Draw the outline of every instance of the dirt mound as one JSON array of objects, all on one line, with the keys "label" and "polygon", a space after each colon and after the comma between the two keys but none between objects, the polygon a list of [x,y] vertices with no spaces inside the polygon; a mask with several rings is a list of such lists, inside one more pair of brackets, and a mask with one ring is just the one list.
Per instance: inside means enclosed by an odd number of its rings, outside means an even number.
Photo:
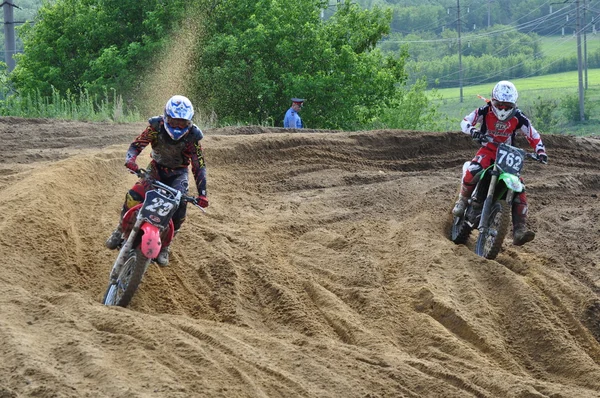
[{"label": "dirt mound", "polygon": [[102,246],[114,226],[125,192],[136,180],[122,166],[127,145],[145,124],[100,124],[0,117],[0,198],[4,216],[0,225],[2,268],[0,283],[0,397],[600,397],[600,282],[599,235],[600,140],[562,136],[544,136],[550,159],[548,166],[528,162],[524,174],[530,198],[530,225],[537,233],[535,241],[521,248],[506,244],[495,262],[479,258],[472,252],[473,236],[466,247],[448,241],[448,216],[459,182],[461,164],[476,152],[476,145],[460,132],[430,133],[407,131],[342,132],[249,127],[205,130],[204,146],[207,164],[210,206],[206,215],[192,209],[174,244],[169,268],[151,266],[129,309],[103,307],[100,302],[115,254]]}]

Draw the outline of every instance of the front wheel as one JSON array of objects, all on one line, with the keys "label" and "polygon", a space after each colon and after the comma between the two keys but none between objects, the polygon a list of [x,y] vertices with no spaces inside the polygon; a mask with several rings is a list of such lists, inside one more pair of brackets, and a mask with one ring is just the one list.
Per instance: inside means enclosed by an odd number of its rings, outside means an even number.
[{"label": "front wheel", "polygon": [[116,282],[109,284],[103,300],[103,304],[108,305],[114,305],[124,307],[128,305],[142,280],[144,274],[151,260],[143,255],[139,248],[135,248],[130,251],[118,275]]},{"label": "front wheel", "polygon": [[462,215],[458,217],[452,215],[452,222],[450,234],[451,241],[457,244],[465,244],[467,241],[473,228],[472,224],[468,223],[466,218],[467,210]]},{"label": "front wheel", "polygon": [[510,219],[510,211],[509,204],[505,201],[498,201],[493,203],[490,210],[488,227],[481,230],[476,243],[475,252],[478,255],[488,259],[495,259],[500,250],[509,227]]}]

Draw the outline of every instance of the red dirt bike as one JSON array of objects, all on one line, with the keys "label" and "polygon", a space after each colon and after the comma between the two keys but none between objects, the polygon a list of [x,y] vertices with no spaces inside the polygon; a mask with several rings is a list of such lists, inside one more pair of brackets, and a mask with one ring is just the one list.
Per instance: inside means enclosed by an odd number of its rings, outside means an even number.
[{"label": "red dirt bike", "polygon": [[189,202],[204,211],[197,203],[196,198],[183,194],[179,191],[159,181],[151,179],[144,169],[140,169],[136,174],[141,178],[150,182],[152,189],[148,190],[143,202],[133,207],[126,212],[122,220],[122,225],[124,240],[110,274],[109,282],[102,304],[126,307],[130,302],[151,262],[158,256],[163,245],[169,245],[174,235],[174,226],[172,218],[182,201]]},{"label": "red dirt bike", "polygon": [[[538,155],[501,142],[497,149],[495,162],[486,169],[481,172],[480,178],[470,198],[463,214],[458,217],[454,217],[451,232],[451,240],[458,245],[466,243],[471,232],[475,227],[480,231],[475,247],[475,254],[488,259],[495,259],[500,250],[511,223],[512,205],[515,194],[522,192],[525,188],[519,177],[527,157],[540,162]],[[494,141],[490,136],[484,136],[479,139],[480,143]],[[470,162],[466,162],[462,169],[469,166]]]}]

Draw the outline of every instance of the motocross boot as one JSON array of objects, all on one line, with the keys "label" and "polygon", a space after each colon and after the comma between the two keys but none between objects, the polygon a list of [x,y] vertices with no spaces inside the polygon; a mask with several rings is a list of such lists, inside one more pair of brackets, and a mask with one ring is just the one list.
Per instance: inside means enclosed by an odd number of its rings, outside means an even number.
[{"label": "motocross boot", "polygon": [[512,211],[513,233],[513,245],[520,246],[535,239],[535,233],[527,229],[526,224],[528,213],[527,200],[524,192],[521,192],[515,199],[513,203]]},{"label": "motocross boot", "polygon": [[117,249],[122,242],[123,240],[122,228],[120,222],[118,226],[116,229],[115,229],[105,243],[105,245],[108,249],[113,250]]},{"label": "motocross boot", "polygon": [[513,244],[517,246],[521,246],[528,242],[532,241],[535,237],[535,233],[527,229],[527,227],[523,224],[513,225]]},{"label": "motocross boot", "polygon": [[454,208],[453,208],[452,212],[455,217],[461,217],[463,214],[468,204],[468,197],[463,196],[459,194],[459,197],[455,204]]},{"label": "motocross boot", "polygon": [[155,261],[159,266],[164,267],[168,266],[169,260],[169,246],[163,246],[160,252]]}]

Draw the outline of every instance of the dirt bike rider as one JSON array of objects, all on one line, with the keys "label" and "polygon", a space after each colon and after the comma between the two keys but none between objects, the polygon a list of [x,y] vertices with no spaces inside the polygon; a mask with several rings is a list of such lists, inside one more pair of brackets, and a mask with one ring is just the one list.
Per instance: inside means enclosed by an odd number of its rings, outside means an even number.
[{"label": "dirt bike rider", "polygon": [[[548,159],[541,137],[528,118],[517,107],[518,92],[514,84],[509,81],[499,81],[492,90],[492,97],[486,105],[475,110],[465,117],[461,122],[461,129],[463,133],[471,135],[474,139],[478,139],[485,135],[493,138],[493,142],[483,144],[474,157],[463,176],[458,199],[452,211],[454,216],[458,217],[463,214],[469,199],[480,177],[480,173],[492,164],[495,160],[497,145],[501,143],[513,144],[515,136],[519,132],[523,134],[531,147],[535,150],[541,162],[546,163]],[[527,230],[526,223],[528,209],[525,190],[514,197],[512,212],[513,232],[513,244],[519,246],[533,240],[535,236],[535,232]],[[480,129],[476,127],[480,123]]]},{"label": "dirt bike rider", "polygon": [[[202,148],[200,141],[203,137],[203,132],[191,121],[195,111],[190,100],[182,95],[175,95],[168,100],[165,106],[164,115],[150,118],[148,126],[130,145],[126,155],[125,166],[134,173],[140,169],[136,161],[138,156],[146,146],[151,145],[151,161],[146,170],[153,179],[160,181],[184,193],[188,193],[188,168],[190,164],[199,195],[197,199],[197,204],[203,208],[209,206],[206,194],[206,170]],[[151,188],[147,181],[142,179],[137,181],[133,187],[127,192],[121,215],[121,220],[127,210],[138,204],[143,202],[146,191]],[[106,247],[112,250],[117,248],[123,239],[121,222],[106,242]],[[183,200],[172,219],[174,226],[175,234],[179,230],[185,218],[186,212],[186,204]],[[156,260],[159,265],[164,266],[168,265],[169,259],[169,246],[163,246]]]}]

